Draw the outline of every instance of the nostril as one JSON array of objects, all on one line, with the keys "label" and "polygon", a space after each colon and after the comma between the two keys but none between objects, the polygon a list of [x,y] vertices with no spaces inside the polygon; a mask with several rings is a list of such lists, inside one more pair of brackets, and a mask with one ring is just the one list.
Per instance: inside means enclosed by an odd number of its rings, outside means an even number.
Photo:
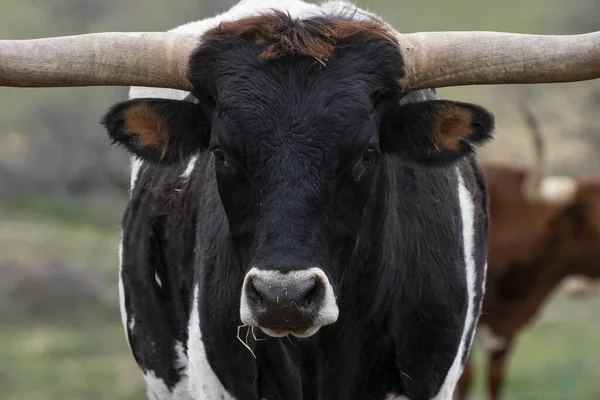
[{"label": "nostril", "polygon": [[246,293],[248,298],[251,302],[260,304],[264,301],[263,297],[257,287],[255,286],[254,281],[252,281],[248,283],[247,288],[247,293]]},{"label": "nostril", "polygon": [[318,288],[316,284],[305,296],[304,299],[304,303],[309,306],[313,305],[316,300],[317,300],[318,296]]},{"label": "nostril", "polygon": [[322,295],[323,289],[320,279],[313,278],[311,283],[308,287],[302,299],[303,304],[307,306],[311,306],[315,303],[320,299]]}]

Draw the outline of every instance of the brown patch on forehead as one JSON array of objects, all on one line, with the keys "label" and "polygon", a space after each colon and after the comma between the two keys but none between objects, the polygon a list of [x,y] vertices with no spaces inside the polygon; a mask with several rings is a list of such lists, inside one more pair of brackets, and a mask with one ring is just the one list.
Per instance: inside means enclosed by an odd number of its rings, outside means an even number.
[{"label": "brown patch on forehead", "polygon": [[138,103],[128,108],[124,114],[124,126],[123,130],[126,134],[135,135],[137,146],[142,147],[151,146],[159,149],[164,156],[167,150],[168,132],[164,119],[159,115],[148,105],[144,103]]},{"label": "brown patch on forehead", "polygon": [[373,20],[367,21],[338,20],[321,17],[303,20],[293,19],[284,13],[275,11],[275,12],[246,18],[231,22],[225,22],[203,34],[203,41],[213,41],[239,37],[251,39],[254,43],[262,47],[262,51],[259,57],[263,61],[277,59],[288,54],[308,56],[323,61],[328,60],[332,55],[338,43],[343,40],[355,37],[361,37],[374,38],[391,42],[396,44],[397,42],[393,34],[383,23]]},{"label": "brown patch on forehead", "polygon": [[473,132],[472,121],[472,117],[471,113],[467,108],[450,105],[446,105],[438,110],[435,116],[435,120],[433,126],[432,137],[436,145],[441,148],[448,150],[452,150],[459,151],[461,140],[469,136]]}]

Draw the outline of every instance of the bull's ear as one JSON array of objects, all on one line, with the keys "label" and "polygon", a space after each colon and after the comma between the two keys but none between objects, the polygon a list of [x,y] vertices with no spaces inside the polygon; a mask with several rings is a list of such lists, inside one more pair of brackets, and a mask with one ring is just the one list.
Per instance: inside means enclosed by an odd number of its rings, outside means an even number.
[{"label": "bull's ear", "polygon": [[433,164],[450,162],[475,150],[475,146],[482,144],[491,139],[494,126],[494,116],[484,108],[471,104],[453,101],[437,100],[428,101],[399,105],[386,111],[381,121],[381,146],[384,151],[425,163]]},{"label": "bull's ear", "polygon": [[210,129],[205,113],[199,105],[186,101],[163,99],[135,99],[115,105],[103,118],[102,123],[106,128],[111,139],[115,142],[124,146],[132,153],[145,160],[160,163],[173,163],[183,159],[207,147],[209,141]]}]

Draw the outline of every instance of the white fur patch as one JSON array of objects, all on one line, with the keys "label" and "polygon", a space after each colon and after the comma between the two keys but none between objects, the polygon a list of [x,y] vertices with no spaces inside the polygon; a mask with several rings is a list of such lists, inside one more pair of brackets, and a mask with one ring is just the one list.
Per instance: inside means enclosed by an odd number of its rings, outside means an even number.
[{"label": "white fur patch", "polygon": [[166,400],[171,398],[171,393],[162,378],[157,377],[154,371],[148,371],[144,373],[144,378],[146,382],[147,388],[147,393],[150,400]]},{"label": "white fur patch", "polygon": [[178,369],[186,369],[188,365],[188,358],[182,343],[179,341],[175,341],[174,349],[177,356],[176,363],[175,367]]},{"label": "white fur patch", "polygon": [[188,328],[188,355],[189,361],[188,366],[189,390],[193,399],[200,400],[235,400],[227,391],[222,384],[209,364],[200,328],[200,323],[198,307],[199,295],[199,288],[195,285],[192,308]]},{"label": "white fur patch", "polygon": [[192,156],[189,161],[187,166],[185,170],[180,177],[184,179],[188,179],[193,171],[198,157],[196,156]]},{"label": "white fur patch", "polygon": [[159,288],[162,288],[162,282],[157,272],[155,272],[155,281]]},{"label": "white fur patch", "polygon": [[133,190],[140,170],[143,164],[142,160],[132,155],[131,160],[131,167],[130,188],[130,194],[131,194]]},{"label": "white fur patch", "polygon": [[[189,384],[187,375],[184,373],[180,381],[170,390],[163,379],[159,378],[154,371],[148,370],[143,373],[147,388],[147,393],[150,400],[195,400],[191,395],[189,391]],[[175,341],[174,350],[177,356],[175,368],[179,369],[186,369],[188,362],[182,343],[178,341]]]},{"label": "white fur patch", "polygon": [[324,3],[320,5],[322,12],[327,15],[338,15],[351,16],[353,20],[359,21],[370,20],[374,17],[377,18],[379,17],[373,13],[372,13],[360,8],[348,1],[343,0],[341,1],[334,1],[336,0]]},{"label": "white fur patch", "polygon": [[477,329],[477,335],[486,349],[491,352],[503,350],[506,346],[506,339],[502,337],[497,335],[486,325],[480,325]]},{"label": "white fur patch", "polygon": [[540,190],[541,197],[544,201],[555,204],[562,204],[567,203],[573,200],[576,194],[578,186],[576,180],[570,177],[560,176],[548,176],[542,180]]},{"label": "white fur patch", "polygon": [[409,398],[405,396],[401,396],[392,394],[388,394],[385,399],[386,400],[409,400]]},{"label": "white fur patch", "polygon": [[121,230],[121,235],[118,254],[119,262],[118,283],[119,301],[121,317],[127,343],[131,350],[129,338],[128,327],[128,317],[126,308],[125,303],[125,297],[124,286],[122,276],[123,252],[123,233]]},{"label": "white fur patch", "polygon": [[476,269],[474,257],[474,222],[475,218],[473,201],[471,195],[465,186],[463,178],[457,166],[458,184],[458,192],[463,231],[462,233],[464,246],[464,251],[468,297],[468,304],[466,318],[461,341],[454,360],[438,393],[432,400],[451,400],[457,383],[463,370],[462,361],[463,356],[470,346],[473,338],[469,337],[469,333],[475,322],[475,295]]},{"label": "white fur patch", "polygon": [[[323,284],[325,291],[322,307],[314,321],[314,325],[302,333],[294,332],[294,335],[300,337],[308,337],[313,335],[323,326],[331,324],[335,322],[339,316],[339,312],[333,288],[324,272],[319,268],[312,268],[305,270],[290,271],[286,273],[274,270],[260,270],[256,268],[252,268],[246,275],[242,288],[240,310],[241,322],[247,325],[259,327],[249,304],[246,294],[246,289],[249,281],[254,277],[258,277],[271,282],[275,282],[279,286],[284,286],[293,285],[295,281],[300,281],[314,277]],[[284,336],[287,334],[278,334],[268,329],[261,328],[266,334],[276,337]]]},{"label": "white fur patch", "polygon": [[187,374],[188,358],[186,354],[182,343],[178,341],[175,341],[174,350],[177,356],[176,361],[175,368],[179,371],[184,371],[180,381],[175,385],[170,393],[170,397],[166,398],[169,400],[193,400],[189,390],[189,383]]},{"label": "white fur patch", "polygon": [[144,373],[144,377],[147,387],[147,393],[150,400],[196,400],[189,395],[188,386],[187,378],[183,379],[173,387],[173,391],[169,390],[163,379],[157,377],[154,371],[148,371]]}]

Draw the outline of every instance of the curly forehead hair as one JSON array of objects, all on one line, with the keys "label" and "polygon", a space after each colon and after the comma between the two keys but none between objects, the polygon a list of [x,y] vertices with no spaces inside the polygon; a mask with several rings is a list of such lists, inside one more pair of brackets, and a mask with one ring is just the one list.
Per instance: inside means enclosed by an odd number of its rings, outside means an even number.
[{"label": "curly forehead hair", "polygon": [[335,50],[337,43],[344,40],[357,37],[382,39],[390,42],[397,43],[393,33],[382,22],[375,20],[369,20],[359,21],[347,19],[335,19],[323,17],[317,17],[303,20],[291,18],[288,14],[277,11],[270,13],[246,18],[231,22],[225,22],[205,33],[203,37],[206,41],[221,40],[237,37],[249,39],[262,48],[259,58],[264,61],[277,59],[287,55],[302,55],[325,61],[329,59]]}]

